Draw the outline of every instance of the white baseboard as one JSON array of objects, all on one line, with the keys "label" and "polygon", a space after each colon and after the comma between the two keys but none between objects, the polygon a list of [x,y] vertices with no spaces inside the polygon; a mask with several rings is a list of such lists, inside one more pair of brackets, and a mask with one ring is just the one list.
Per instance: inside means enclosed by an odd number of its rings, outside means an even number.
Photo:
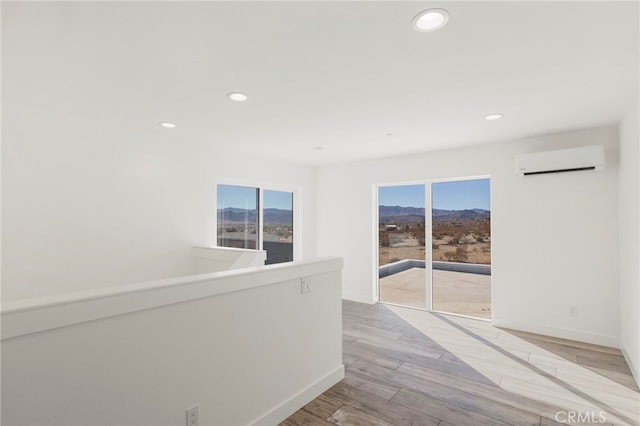
[{"label": "white baseboard", "polygon": [[530,323],[522,321],[498,318],[493,317],[492,322],[494,326],[523,331],[538,334],[561,338],[588,343],[615,348],[620,348],[620,342],[618,337],[599,334],[570,329],[561,328],[549,326]]},{"label": "white baseboard", "polygon": [[639,387],[640,387],[640,374],[639,365],[635,363],[633,359],[627,351],[623,344],[622,346],[621,344],[621,350],[625,359],[626,362],[629,367],[634,378]]},{"label": "white baseboard", "polygon": [[378,301],[370,296],[367,296],[351,294],[343,294],[342,297],[343,300],[347,300],[361,303],[370,304],[374,304]]},{"label": "white baseboard", "polygon": [[344,364],[340,366],[283,402],[256,420],[250,423],[252,425],[277,425],[321,394],[344,378]]}]

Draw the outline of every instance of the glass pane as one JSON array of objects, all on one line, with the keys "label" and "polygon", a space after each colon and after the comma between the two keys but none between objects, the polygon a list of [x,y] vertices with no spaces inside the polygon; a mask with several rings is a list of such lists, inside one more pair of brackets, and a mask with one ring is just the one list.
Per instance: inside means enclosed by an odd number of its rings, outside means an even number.
[{"label": "glass pane", "polygon": [[280,191],[264,190],[263,195],[263,203],[264,207],[263,214],[263,247],[267,254],[266,264],[272,264],[293,261],[293,193]]},{"label": "glass pane", "polygon": [[472,180],[432,183],[432,308],[435,310],[491,319],[491,241],[490,218],[490,179]]},{"label": "glass pane", "polygon": [[259,191],[257,188],[227,185],[217,185],[217,242],[218,246],[251,249],[256,249],[258,240],[258,202]]},{"label": "glass pane", "polygon": [[425,273],[425,185],[411,185],[379,187],[379,296],[381,301],[398,304],[426,308]]}]

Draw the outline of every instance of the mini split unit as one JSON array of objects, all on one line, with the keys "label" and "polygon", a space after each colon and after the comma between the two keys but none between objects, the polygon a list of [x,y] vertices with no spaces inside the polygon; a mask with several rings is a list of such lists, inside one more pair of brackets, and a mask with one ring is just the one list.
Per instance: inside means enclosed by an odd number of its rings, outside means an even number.
[{"label": "mini split unit", "polygon": [[516,174],[520,176],[589,170],[600,171],[604,169],[605,162],[604,147],[598,145],[567,149],[525,154],[516,156]]}]

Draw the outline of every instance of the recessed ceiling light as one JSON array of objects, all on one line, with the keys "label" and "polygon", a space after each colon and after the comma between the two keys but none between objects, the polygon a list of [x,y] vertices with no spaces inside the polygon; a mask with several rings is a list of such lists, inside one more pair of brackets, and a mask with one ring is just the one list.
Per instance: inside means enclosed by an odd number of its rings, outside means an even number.
[{"label": "recessed ceiling light", "polygon": [[177,126],[173,123],[169,122],[161,122],[159,123],[162,127],[169,128],[174,128]]},{"label": "recessed ceiling light", "polygon": [[392,133],[387,133],[385,136],[390,137],[395,135]]},{"label": "recessed ceiling light", "polygon": [[494,113],[486,116],[485,115],[485,119],[490,121],[495,120],[501,119],[503,116],[503,114],[501,113]]},{"label": "recessed ceiling light", "polygon": [[246,94],[239,92],[229,92],[227,95],[230,99],[235,101],[242,102],[247,100],[248,98]]},{"label": "recessed ceiling light", "polygon": [[443,9],[429,9],[419,13],[419,14],[415,16],[412,22],[413,26],[416,31],[425,32],[435,31],[445,26],[449,19],[449,15],[447,11]]},{"label": "recessed ceiling light", "polygon": [[324,147],[320,146],[314,146],[313,149],[316,150],[324,150]]}]

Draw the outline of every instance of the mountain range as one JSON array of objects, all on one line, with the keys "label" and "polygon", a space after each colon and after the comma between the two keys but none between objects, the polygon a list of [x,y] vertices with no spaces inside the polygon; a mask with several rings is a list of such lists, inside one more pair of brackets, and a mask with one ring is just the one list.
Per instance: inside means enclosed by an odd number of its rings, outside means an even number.
[{"label": "mountain range", "polygon": [[[407,223],[424,222],[425,212],[424,208],[394,206],[379,206],[379,219],[381,223]],[[432,217],[434,221],[440,221],[444,222],[451,221],[457,221],[474,220],[490,218],[490,210],[477,209],[450,210],[436,209],[432,209]]]},{"label": "mountain range", "polygon": [[[249,222],[256,222],[256,209],[251,210],[233,207],[229,207],[224,209],[218,209],[218,221],[222,220],[226,222],[235,222],[242,223],[246,221]],[[274,208],[266,208],[263,212],[263,219],[265,224],[276,225],[293,225],[293,215],[291,210],[287,210]]]},{"label": "mountain range", "polygon": [[[424,208],[394,206],[379,206],[379,218],[381,223],[407,223],[424,222],[425,212]],[[459,221],[485,219],[490,217],[490,211],[482,209],[474,209],[454,210],[432,209],[432,216],[434,221]],[[256,210],[229,207],[224,209],[218,209],[218,221],[222,220],[226,222],[235,222],[239,223],[256,221]],[[273,208],[264,209],[263,217],[265,224],[282,225],[292,225],[292,211],[288,210]]]}]

